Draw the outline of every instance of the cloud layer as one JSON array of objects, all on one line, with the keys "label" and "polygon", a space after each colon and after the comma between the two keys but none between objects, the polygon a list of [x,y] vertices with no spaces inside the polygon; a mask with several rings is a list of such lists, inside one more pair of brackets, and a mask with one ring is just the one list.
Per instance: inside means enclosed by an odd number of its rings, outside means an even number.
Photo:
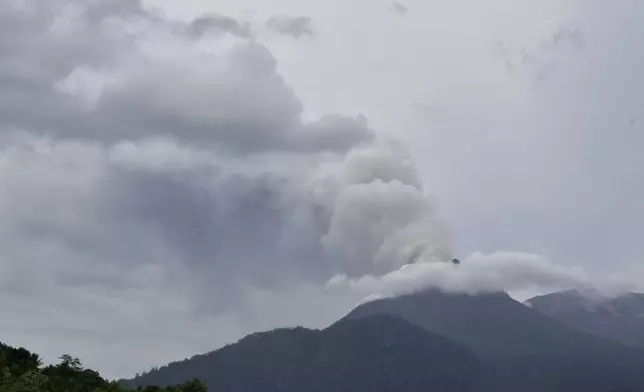
[{"label": "cloud layer", "polygon": [[542,256],[517,252],[498,252],[490,254],[475,253],[465,258],[459,266],[450,263],[421,260],[417,263],[406,265],[382,276],[365,276],[358,279],[350,279],[341,275],[332,278],[327,284],[328,289],[347,289],[364,294],[367,300],[377,298],[397,296],[429,289],[438,289],[447,293],[466,293],[474,295],[484,293],[492,293],[501,291],[516,292],[548,292],[569,289],[586,289],[594,286],[584,272],[578,268],[568,268],[555,265]]},{"label": "cloud layer", "polygon": [[[158,241],[177,261],[205,268],[214,264],[240,273],[240,277],[266,275],[278,263],[320,271],[351,268],[357,273],[371,272],[380,263],[404,264],[406,255],[392,257],[407,240],[424,238],[420,225],[441,236],[443,230],[420,186],[413,167],[402,150],[390,142],[376,140],[364,119],[332,115],[305,124],[301,119],[301,104],[275,70],[275,60],[263,46],[239,33],[239,24],[224,18],[199,19],[187,25],[168,22],[131,5],[106,9],[78,2],[52,1],[49,12],[31,11],[25,5],[9,7],[8,16],[30,27],[52,26],[31,39],[43,43],[46,58],[36,61],[43,51],[38,47],[21,49],[20,57],[35,66],[28,78],[30,89],[16,81],[25,73],[25,67],[5,67],[2,79],[14,82],[3,89],[3,111],[11,114],[3,123],[3,178],[12,181],[3,199],[11,216],[4,222],[63,237],[60,246],[69,246],[66,230],[89,251],[105,252],[117,247],[102,241]],[[372,224],[376,226],[361,240],[348,241],[347,234],[361,233]],[[132,259],[154,263],[155,256],[131,255]],[[48,61],[59,62],[55,73]],[[37,221],[26,225],[25,214]],[[121,254],[116,260],[132,263]],[[38,211],[53,211],[51,218]]]},{"label": "cloud layer", "polygon": [[[1,290],[5,299],[25,303],[41,297],[42,305],[17,314],[36,336],[65,335],[71,326],[95,342],[112,336],[115,347],[126,344],[138,334],[109,333],[117,319],[132,323],[176,317],[202,321],[215,318],[232,329],[256,311],[238,312],[240,306],[252,309],[260,294],[287,293],[295,286],[307,292],[339,273],[353,276],[388,273],[420,255],[450,256],[448,234],[420,184],[411,159],[399,145],[374,134],[364,118],[329,115],[314,121],[302,121],[302,105],[277,71],[272,53],[254,39],[242,22],[211,14],[186,23],[172,22],[127,0],[109,3],[55,0],[42,7],[31,0],[10,2],[1,15],[2,37],[17,37],[0,41],[0,202]],[[17,332],[9,321],[2,322],[9,335],[25,345],[26,332]],[[61,309],[48,319],[36,316],[42,309]],[[80,352],[94,365],[99,353]],[[68,319],[60,318],[72,308],[80,310]]]}]

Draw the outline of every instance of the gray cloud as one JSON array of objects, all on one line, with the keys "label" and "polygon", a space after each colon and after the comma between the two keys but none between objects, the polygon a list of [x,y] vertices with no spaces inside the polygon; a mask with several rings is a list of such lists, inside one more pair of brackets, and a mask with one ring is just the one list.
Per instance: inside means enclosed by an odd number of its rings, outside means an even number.
[{"label": "gray cloud", "polygon": [[269,28],[279,33],[289,35],[297,39],[306,35],[311,36],[315,34],[311,26],[311,18],[302,16],[303,17],[294,17],[286,15],[278,15],[270,18],[266,23]]},{"label": "gray cloud", "polygon": [[[275,314],[297,292],[291,310],[303,306],[302,297],[332,309],[326,298],[334,299],[333,310],[349,299],[324,292],[324,282],[340,273],[350,276],[379,275],[400,267],[417,254],[449,255],[448,233],[421,187],[415,168],[403,148],[373,133],[364,117],[329,115],[310,121],[302,121],[302,104],[276,70],[275,58],[235,20],[211,15],[184,24],[148,12],[135,3],[119,2],[106,7],[102,3],[54,0],[41,9],[35,0],[9,3],[0,27],[17,38],[0,40],[0,245],[4,249],[0,261],[0,310],[14,313],[28,329],[9,321],[0,322],[0,331],[15,344],[27,344],[50,360],[61,354],[62,346],[111,375],[170,360],[180,353],[206,349],[263,326],[274,326],[277,322],[259,305],[262,296],[273,298]],[[128,363],[113,364],[113,356],[100,348],[106,343],[135,352]],[[309,23],[291,19],[290,34],[306,33]],[[222,336],[206,347],[211,325],[216,325]],[[181,320],[196,325],[199,338],[182,329]],[[168,352],[154,352],[153,336],[159,338]],[[323,312],[309,320],[330,321],[330,312]],[[279,324],[294,319],[294,314],[283,314]]]},{"label": "gray cloud", "polygon": [[[26,12],[11,6],[3,16],[11,22],[3,25],[9,36],[22,29],[26,32],[2,46],[3,66],[0,72],[5,103],[2,108],[5,126],[68,137],[86,137],[110,142],[159,134],[176,137],[188,142],[220,144],[241,152],[258,152],[266,149],[303,150],[348,149],[356,140],[367,141],[371,138],[370,131],[360,123],[345,117],[343,127],[353,128],[345,135],[320,135],[319,131],[326,123],[303,124],[300,119],[301,104],[275,70],[275,60],[266,48],[250,39],[248,29],[233,19],[211,15],[198,18],[184,27],[190,36],[176,35],[177,25],[141,11],[125,12],[132,7],[97,8],[87,12],[80,3],[57,0],[50,5],[50,11]],[[207,35],[206,31],[230,32],[233,36]],[[31,109],[37,101],[39,110]]]}]

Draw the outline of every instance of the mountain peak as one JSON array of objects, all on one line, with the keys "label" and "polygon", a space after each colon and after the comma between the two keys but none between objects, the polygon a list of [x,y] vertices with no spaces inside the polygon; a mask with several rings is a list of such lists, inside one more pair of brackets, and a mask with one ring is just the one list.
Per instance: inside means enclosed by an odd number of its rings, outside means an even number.
[{"label": "mountain peak", "polygon": [[427,290],[412,294],[391,298],[376,300],[359,306],[347,315],[348,318],[357,318],[375,314],[390,314],[398,316],[435,333],[441,334],[463,343],[483,357],[501,357],[514,355],[518,353],[557,353],[575,339],[576,332],[562,323],[546,317],[516,301],[504,292],[474,295],[466,294],[450,294],[435,290]]}]

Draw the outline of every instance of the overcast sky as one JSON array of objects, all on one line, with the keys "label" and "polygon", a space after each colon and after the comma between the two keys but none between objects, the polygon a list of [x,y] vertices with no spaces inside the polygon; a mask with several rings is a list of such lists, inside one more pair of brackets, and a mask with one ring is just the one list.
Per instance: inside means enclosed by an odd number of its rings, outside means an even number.
[{"label": "overcast sky", "polygon": [[[0,313],[0,340],[41,352],[49,362],[68,352],[110,377],[123,377],[215,348],[254,331],[295,324],[321,328],[343,315],[361,300],[437,286],[447,290],[471,292],[509,290],[518,295],[594,284],[632,288],[644,281],[644,264],[639,246],[644,218],[644,51],[644,3],[638,0],[447,1],[299,0],[48,0],[5,0],[0,7]],[[454,257],[464,259],[459,271],[444,263]]]}]

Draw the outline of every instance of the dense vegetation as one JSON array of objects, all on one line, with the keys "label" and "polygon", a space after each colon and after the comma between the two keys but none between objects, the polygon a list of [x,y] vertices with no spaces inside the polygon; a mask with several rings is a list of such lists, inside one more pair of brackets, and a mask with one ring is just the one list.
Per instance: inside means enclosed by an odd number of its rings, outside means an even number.
[{"label": "dense vegetation", "polygon": [[[23,348],[16,348],[0,343],[0,392],[132,392],[123,388],[117,383],[106,380],[93,370],[83,368],[79,360],[68,355],[63,355],[60,359],[60,363],[43,367],[41,359],[38,355]],[[193,380],[177,386],[162,388],[154,386],[139,387],[134,391],[141,392],[206,392],[206,387],[201,381]]]}]

